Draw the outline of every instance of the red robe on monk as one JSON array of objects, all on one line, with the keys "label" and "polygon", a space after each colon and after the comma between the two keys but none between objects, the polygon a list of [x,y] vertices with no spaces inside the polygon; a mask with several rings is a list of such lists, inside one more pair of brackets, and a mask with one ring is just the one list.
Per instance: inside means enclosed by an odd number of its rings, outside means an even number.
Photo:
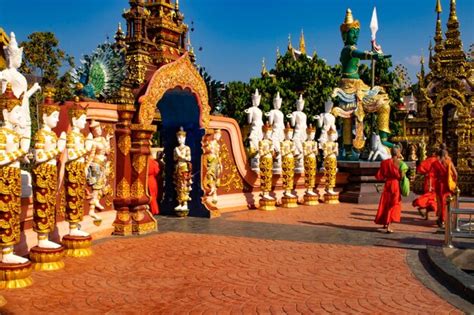
[{"label": "red robe on monk", "polygon": [[445,222],[447,217],[447,197],[451,195],[452,192],[449,190],[448,179],[450,167],[454,167],[450,158],[446,158],[442,163],[438,158],[432,165],[433,171],[435,175],[436,181],[435,189],[437,197],[438,203],[438,209],[437,213],[442,222]]},{"label": "red robe on monk", "polygon": [[417,172],[425,176],[424,181],[424,194],[419,197],[413,201],[413,206],[426,209],[427,212],[432,211],[437,212],[437,201],[435,187],[436,182],[435,173],[432,166],[434,162],[438,161],[438,157],[433,156],[428,158],[421,162],[417,168]]},{"label": "red robe on monk", "polygon": [[375,224],[387,225],[392,222],[400,222],[401,210],[401,201],[400,186],[401,174],[398,166],[394,164],[393,159],[382,160],[379,170],[376,175],[376,180],[385,180],[384,189],[380,200],[378,209],[375,220]]},{"label": "red robe on monk", "polygon": [[160,167],[158,162],[150,156],[149,158],[148,181],[148,185],[149,193],[151,198],[150,205],[151,211],[153,215],[159,214],[159,208],[157,200],[158,194],[158,185],[157,180],[156,178],[160,170]]}]

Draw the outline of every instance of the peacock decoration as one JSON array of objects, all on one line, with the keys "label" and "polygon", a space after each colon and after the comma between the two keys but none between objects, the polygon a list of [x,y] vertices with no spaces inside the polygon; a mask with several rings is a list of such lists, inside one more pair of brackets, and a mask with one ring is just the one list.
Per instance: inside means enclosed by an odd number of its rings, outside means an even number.
[{"label": "peacock decoration", "polygon": [[76,94],[82,98],[102,100],[106,99],[114,94],[121,86],[126,74],[126,69],[125,56],[123,50],[119,50],[112,43],[106,42],[97,47],[95,51],[90,55],[85,55],[81,61],[81,65],[71,71],[72,78],[76,89]]}]

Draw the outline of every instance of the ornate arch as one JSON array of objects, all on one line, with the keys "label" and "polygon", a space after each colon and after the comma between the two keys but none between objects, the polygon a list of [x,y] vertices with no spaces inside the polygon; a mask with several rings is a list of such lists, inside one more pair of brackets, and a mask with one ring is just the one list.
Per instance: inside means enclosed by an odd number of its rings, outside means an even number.
[{"label": "ornate arch", "polygon": [[154,73],[147,88],[146,92],[139,100],[140,105],[139,109],[138,118],[140,124],[149,125],[152,123],[157,104],[168,90],[178,87],[183,89],[188,88],[196,96],[198,105],[200,108],[200,123],[202,128],[207,128],[210,120],[210,107],[208,101],[208,96],[206,84],[199,73],[191,62],[187,53],[174,62],[163,66]]},{"label": "ornate arch", "polygon": [[445,97],[440,100],[436,102],[436,107],[431,109],[433,119],[434,118],[442,118],[443,114],[443,109],[446,105],[451,104],[455,106],[460,112],[460,114],[463,114],[464,106],[464,105],[461,101],[454,97],[450,95],[446,97]]}]

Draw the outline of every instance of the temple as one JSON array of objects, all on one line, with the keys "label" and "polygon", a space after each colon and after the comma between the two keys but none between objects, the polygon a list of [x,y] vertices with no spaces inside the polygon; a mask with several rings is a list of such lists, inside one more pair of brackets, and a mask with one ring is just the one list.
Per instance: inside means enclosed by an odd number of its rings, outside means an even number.
[{"label": "temple", "polygon": [[[415,92],[416,104],[416,117],[407,119],[404,135],[398,138],[414,144],[425,142],[426,147],[438,147],[442,143],[446,143],[450,154],[460,174],[459,187],[464,194],[474,195],[474,189],[472,185],[474,181],[474,101],[472,96],[474,84],[474,68],[463,50],[463,44],[460,37],[460,25],[456,13],[456,0],[450,0],[449,17],[445,34],[442,33],[442,22],[440,16],[442,11],[441,2],[437,0],[435,10],[437,15],[434,39],[434,54],[430,43],[430,56],[428,62],[430,72],[425,74],[425,66],[423,58],[421,62],[421,67],[418,77],[418,87]],[[421,181],[417,181],[416,188],[421,189]]]}]

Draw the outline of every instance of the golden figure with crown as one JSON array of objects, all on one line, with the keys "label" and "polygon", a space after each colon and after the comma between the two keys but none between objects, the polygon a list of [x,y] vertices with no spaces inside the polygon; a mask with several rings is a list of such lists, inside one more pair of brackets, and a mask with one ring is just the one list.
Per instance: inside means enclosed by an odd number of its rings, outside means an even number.
[{"label": "golden figure with crown", "polygon": [[211,137],[204,145],[204,154],[206,166],[206,173],[203,185],[208,189],[207,195],[212,198],[211,202],[215,204],[217,203],[217,189],[220,184],[220,179],[222,172],[222,165],[220,155],[220,140],[222,135],[220,129],[215,129],[208,135]]},{"label": "golden figure with crown", "polygon": [[323,165],[324,169],[325,189],[326,193],[324,196],[324,203],[339,203],[338,198],[339,194],[333,190],[336,185],[337,163],[337,156],[339,152],[339,148],[337,140],[338,139],[338,135],[337,131],[333,129],[329,129],[327,133],[327,138],[320,139],[320,147],[323,151],[323,156],[324,160]]},{"label": "golden figure with crown", "polygon": [[280,143],[280,151],[282,162],[282,175],[283,185],[284,191],[281,203],[282,207],[292,208],[297,207],[297,196],[293,194],[294,184],[295,162],[295,156],[296,148],[293,140],[294,131],[291,127],[288,122],[284,131],[284,135],[285,139]]},{"label": "golden figure with crown", "polygon": [[273,158],[276,153],[271,139],[272,133],[272,129],[271,125],[267,122],[262,128],[263,134],[263,139],[259,141],[259,157],[260,155],[259,164],[260,186],[262,192],[261,194],[260,205],[259,209],[264,210],[275,210],[275,199],[269,194],[272,190],[272,178],[273,174],[272,170],[273,166]]},{"label": "golden figure with crown", "polygon": [[40,107],[40,116],[42,120],[42,126],[36,133],[34,137],[34,166],[32,170],[33,184],[33,230],[37,233],[38,241],[37,245],[30,250],[30,258],[34,263],[35,270],[54,270],[62,268],[65,264],[62,260],[63,252],[62,246],[49,240],[49,234],[54,231],[56,220],[56,199],[58,192],[58,175],[57,158],[64,150],[66,146],[66,132],[61,133],[59,140],[56,134],[52,129],[58,125],[60,109],[58,105],[54,104],[54,89],[49,88],[45,92],[45,98],[44,102]]},{"label": "golden figure with crown", "polygon": [[318,148],[318,143],[314,140],[316,131],[311,123],[307,129],[307,140],[303,144],[304,164],[305,184],[306,192],[305,190],[304,201],[304,205],[318,205],[318,194],[313,191],[316,185],[317,162]]},{"label": "golden figure with crown", "polygon": [[186,133],[181,126],[180,129],[176,134],[179,145],[174,149],[174,158],[175,164],[174,177],[174,181],[176,189],[178,205],[175,207],[175,211],[178,216],[187,216],[189,212],[188,201],[191,200],[190,195],[192,179],[191,150],[189,146],[185,145],[186,137]]}]

